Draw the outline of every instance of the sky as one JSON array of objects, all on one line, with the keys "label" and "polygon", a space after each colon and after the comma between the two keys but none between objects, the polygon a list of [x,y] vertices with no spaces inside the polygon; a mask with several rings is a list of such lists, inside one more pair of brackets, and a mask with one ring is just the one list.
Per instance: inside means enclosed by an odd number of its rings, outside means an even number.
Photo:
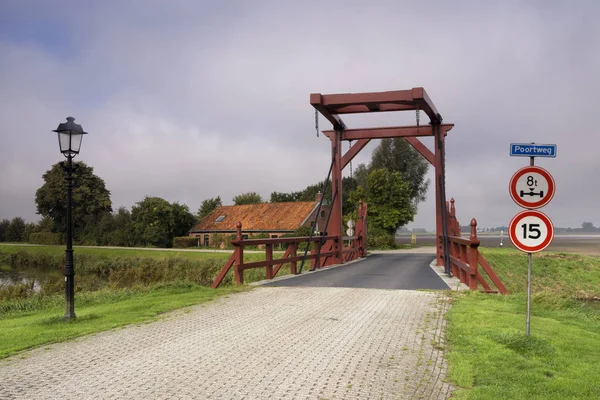
[{"label": "sky", "polygon": [[[43,184],[42,174],[62,159],[53,130],[70,115],[87,130],[78,158],[94,168],[110,191],[114,208],[131,206],[149,194],[185,204],[195,213],[203,199],[219,196],[229,205],[236,194],[255,190],[268,200],[271,192],[297,191],[326,177],[330,161],[330,140],[315,132],[314,111],[309,102],[310,93],[374,92],[424,87],[446,122],[456,125],[447,135],[446,162],[447,198],[455,197],[458,220],[465,226],[474,216],[482,227],[505,226],[520,209],[510,198],[507,185],[513,173],[528,162],[527,158],[509,156],[510,142],[557,144],[557,158],[536,158],[536,164],[545,168],[556,178],[556,196],[543,210],[558,227],[579,227],[584,220],[600,226],[600,138],[597,128],[600,58],[600,2],[590,1],[327,1],[270,1],[46,0],[1,0],[0,5],[0,218],[22,217],[32,222],[37,220],[34,192]],[[348,127],[415,125],[414,111],[381,115],[343,116]],[[432,229],[435,225],[434,193],[432,188],[409,227]],[[368,162],[378,141],[372,141],[352,163]],[[331,129],[331,125],[321,117],[320,129]],[[423,138],[423,142],[432,149],[433,139]],[[433,183],[433,169],[427,174]]]}]

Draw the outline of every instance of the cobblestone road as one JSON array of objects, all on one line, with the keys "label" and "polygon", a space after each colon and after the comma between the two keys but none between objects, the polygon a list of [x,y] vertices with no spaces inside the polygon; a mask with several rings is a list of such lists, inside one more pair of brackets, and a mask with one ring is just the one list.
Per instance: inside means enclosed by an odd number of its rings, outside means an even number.
[{"label": "cobblestone road", "polygon": [[443,381],[447,367],[443,355],[443,315],[449,303],[438,293],[371,289],[327,288],[258,288],[172,314],[158,322],[111,331],[65,343],[50,345],[51,349],[40,348],[0,361],[0,399],[376,399],[447,399],[451,388]]}]

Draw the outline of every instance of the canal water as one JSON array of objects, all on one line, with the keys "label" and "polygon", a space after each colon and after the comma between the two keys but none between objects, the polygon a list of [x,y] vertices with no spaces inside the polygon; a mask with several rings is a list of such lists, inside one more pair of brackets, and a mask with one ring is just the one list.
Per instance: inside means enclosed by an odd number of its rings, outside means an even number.
[{"label": "canal water", "polygon": [[34,269],[18,269],[20,270],[13,269],[9,266],[0,266],[0,291],[10,286],[19,285],[25,285],[33,292],[39,292],[44,284],[50,281],[56,282],[56,280],[61,278],[60,272],[56,271],[42,271]]}]

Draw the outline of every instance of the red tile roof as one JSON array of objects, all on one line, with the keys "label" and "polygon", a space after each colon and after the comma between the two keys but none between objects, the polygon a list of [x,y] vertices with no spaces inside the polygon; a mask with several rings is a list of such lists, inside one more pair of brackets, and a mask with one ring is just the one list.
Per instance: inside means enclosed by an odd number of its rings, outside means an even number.
[{"label": "red tile roof", "polygon": [[[242,222],[242,231],[293,231],[300,227],[316,206],[316,202],[286,202],[284,203],[268,203],[232,206],[221,206],[215,209],[212,213],[201,219],[199,223],[191,229],[190,233],[201,231],[235,231],[237,222]],[[225,216],[221,222],[215,222],[221,216]]]}]

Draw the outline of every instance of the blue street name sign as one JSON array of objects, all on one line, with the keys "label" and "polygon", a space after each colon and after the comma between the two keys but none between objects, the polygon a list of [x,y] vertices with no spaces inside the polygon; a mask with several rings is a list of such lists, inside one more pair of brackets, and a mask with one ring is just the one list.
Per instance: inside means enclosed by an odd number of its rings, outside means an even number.
[{"label": "blue street name sign", "polygon": [[556,157],[557,147],[555,144],[539,144],[511,143],[510,148],[510,156],[540,157],[549,157],[554,158]]}]

